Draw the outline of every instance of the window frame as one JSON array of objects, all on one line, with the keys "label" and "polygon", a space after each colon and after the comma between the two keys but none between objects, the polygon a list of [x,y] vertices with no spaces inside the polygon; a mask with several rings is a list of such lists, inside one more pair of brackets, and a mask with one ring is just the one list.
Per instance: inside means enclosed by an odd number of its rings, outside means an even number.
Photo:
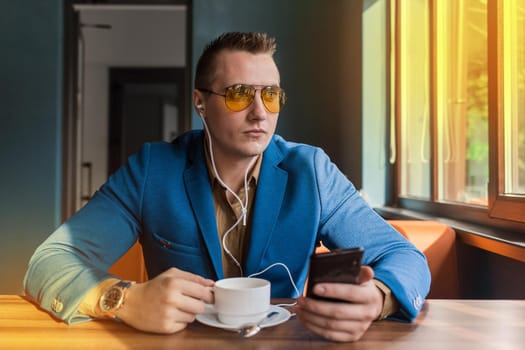
[{"label": "window frame", "polygon": [[[429,51],[430,68],[429,72],[430,116],[431,180],[431,198],[427,200],[401,196],[401,165],[399,159],[394,160],[394,174],[390,205],[434,216],[474,223],[494,228],[515,231],[525,231],[525,196],[521,196],[505,194],[504,183],[504,122],[503,77],[503,45],[502,40],[503,26],[503,0],[488,0],[487,5],[488,87],[488,120],[489,164],[488,205],[482,206],[464,203],[438,201],[438,147],[436,134],[438,129],[437,120],[437,61],[436,19],[437,13],[437,0],[428,0],[429,8]],[[400,130],[401,121],[400,58],[400,19],[399,0],[390,2],[388,10],[391,21],[389,27],[393,34],[387,36],[396,42],[388,44],[393,48],[393,57],[388,57],[394,70],[389,73],[390,84],[394,90],[389,92],[393,108],[391,118],[395,119],[395,148],[399,150],[402,142]]]},{"label": "window frame", "polygon": [[[489,51],[489,114],[490,176],[491,180],[489,184],[489,215],[494,218],[503,219],[520,222],[525,222],[525,196],[511,195],[505,193],[505,151],[504,140],[505,135],[504,124],[505,108],[503,96],[504,92],[503,72],[504,52],[502,37],[504,32],[503,27],[504,13],[502,0],[492,0],[488,2],[488,24],[489,28],[488,37],[488,42],[498,49]],[[491,166],[496,163],[498,166]]]}]

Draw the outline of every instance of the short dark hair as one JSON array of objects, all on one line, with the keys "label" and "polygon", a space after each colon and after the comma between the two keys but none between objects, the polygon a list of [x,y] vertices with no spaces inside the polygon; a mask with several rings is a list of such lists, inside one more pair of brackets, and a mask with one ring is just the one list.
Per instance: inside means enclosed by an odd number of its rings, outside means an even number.
[{"label": "short dark hair", "polygon": [[265,33],[253,32],[228,32],[221,35],[212,41],[206,46],[201,55],[197,64],[195,78],[195,88],[209,88],[214,79],[215,69],[215,60],[219,52],[223,50],[246,51],[255,54],[266,53],[272,56],[276,50],[276,39]]}]

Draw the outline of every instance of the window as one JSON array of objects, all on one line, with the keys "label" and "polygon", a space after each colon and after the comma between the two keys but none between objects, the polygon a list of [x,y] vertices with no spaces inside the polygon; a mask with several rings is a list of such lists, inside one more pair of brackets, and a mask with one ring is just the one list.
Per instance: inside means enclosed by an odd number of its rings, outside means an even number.
[{"label": "window", "polygon": [[496,226],[513,226],[509,221],[525,222],[525,44],[525,0],[466,0],[448,1],[414,0],[412,1],[394,1],[391,9],[395,15],[390,28],[395,32],[395,55],[392,59],[398,62],[390,73],[396,90],[390,95],[395,99],[396,141],[399,156],[396,160],[398,182],[395,196],[401,207],[462,219],[480,221]]},{"label": "window", "polygon": [[487,38],[487,7],[485,2],[480,0],[463,0],[459,1],[436,1],[436,20],[436,98],[438,177],[438,201],[487,205],[488,199],[487,188],[488,180],[488,95]]}]

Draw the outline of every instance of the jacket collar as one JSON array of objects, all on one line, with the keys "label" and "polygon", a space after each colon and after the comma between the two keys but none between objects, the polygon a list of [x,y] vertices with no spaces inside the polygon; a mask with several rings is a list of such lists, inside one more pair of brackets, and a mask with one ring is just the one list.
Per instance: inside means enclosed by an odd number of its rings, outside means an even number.
[{"label": "jacket collar", "polygon": [[211,188],[207,169],[205,159],[203,144],[203,132],[199,137],[195,137],[187,146],[188,158],[190,163],[184,173],[184,181],[187,193],[198,225],[204,242],[208,251],[212,265],[218,279],[223,278],[223,273],[221,253],[221,248],[216,225]]},{"label": "jacket collar", "polygon": [[247,275],[257,272],[259,272],[268,266],[261,266],[261,262],[271,240],[272,235],[275,228],[283,200],[288,177],[288,173],[279,167],[283,157],[273,138],[263,155],[259,181],[257,187],[257,192],[253,209],[252,227],[249,246],[246,258],[246,263],[245,270]]}]

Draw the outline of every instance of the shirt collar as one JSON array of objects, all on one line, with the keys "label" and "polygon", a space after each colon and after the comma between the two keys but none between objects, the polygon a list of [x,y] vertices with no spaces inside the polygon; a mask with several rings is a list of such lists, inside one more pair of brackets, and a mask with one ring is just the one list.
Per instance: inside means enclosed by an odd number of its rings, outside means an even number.
[{"label": "shirt collar", "polygon": [[[247,179],[250,184],[253,180],[253,184],[257,185],[261,167],[263,155],[262,152],[258,157],[254,165],[248,174]],[[208,171],[209,178],[215,183],[219,183],[212,166],[211,160],[208,147],[207,148],[205,143],[205,155],[206,163]]]}]

